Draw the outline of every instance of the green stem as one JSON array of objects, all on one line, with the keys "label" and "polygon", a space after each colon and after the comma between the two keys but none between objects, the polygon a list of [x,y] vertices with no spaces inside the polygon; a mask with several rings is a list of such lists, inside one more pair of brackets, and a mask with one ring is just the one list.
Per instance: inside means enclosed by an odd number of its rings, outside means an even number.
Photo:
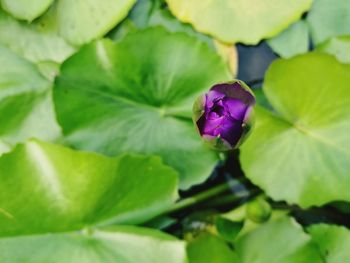
[{"label": "green stem", "polygon": [[191,206],[199,203],[227,191],[240,184],[240,182],[232,180],[216,186],[203,192],[197,194],[193,196],[181,200],[173,205],[166,213],[171,213],[177,211],[182,210]]}]

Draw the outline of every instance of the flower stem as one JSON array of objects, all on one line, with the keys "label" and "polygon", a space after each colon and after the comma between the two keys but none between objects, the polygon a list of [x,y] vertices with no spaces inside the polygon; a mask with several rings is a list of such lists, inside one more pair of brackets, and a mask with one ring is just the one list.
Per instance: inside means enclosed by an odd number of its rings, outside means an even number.
[{"label": "flower stem", "polygon": [[173,205],[170,209],[165,212],[167,213],[172,213],[177,211],[182,210],[196,204],[209,199],[220,194],[233,189],[235,187],[241,184],[240,183],[239,181],[232,180],[216,186],[203,192],[201,192],[193,196],[184,199],[179,201]]}]

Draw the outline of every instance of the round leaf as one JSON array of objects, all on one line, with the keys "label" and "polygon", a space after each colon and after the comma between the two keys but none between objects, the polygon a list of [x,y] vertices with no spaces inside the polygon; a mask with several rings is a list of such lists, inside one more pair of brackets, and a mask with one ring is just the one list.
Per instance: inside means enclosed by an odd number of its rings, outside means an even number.
[{"label": "round leaf", "polygon": [[136,0],[98,0],[100,1],[92,0],[75,1],[67,0],[59,0],[58,5],[58,16],[60,32],[64,38],[68,40],[71,44],[80,45],[89,42],[94,39],[101,37],[113,28],[114,26],[125,18],[132,7],[135,4]]},{"label": "round leaf", "polygon": [[31,21],[43,14],[53,2],[55,0],[30,0],[32,1],[24,0],[15,0],[17,1],[9,0],[1,0],[1,2],[2,8],[17,18],[26,20]]},{"label": "round leaf", "polygon": [[0,71],[0,140],[7,144],[15,144],[31,137],[36,137],[48,140],[56,140],[60,135],[60,129],[55,120],[51,98],[50,83],[44,77],[40,75],[35,66],[29,62],[23,59],[18,57],[13,53],[4,47],[0,45]]},{"label": "round leaf", "polygon": [[315,45],[317,45],[325,41],[330,38],[335,36],[346,35],[350,35],[350,0],[316,0],[313,5],[309,14],[307,20],[310,26],[311,35]]},{"label": "round leaf", "polygon": [[183,33],[169,33],[161,28],[152,28],[131,34],[117,44],[107,40],[94,43],[85,47],[61,66],[61,75],[57,78],[54,90],[54,99],[58,120],[69,143],[81,149],[91,150],[110,155],[131,151],[141,153],[160,155],[168,165],[175,167],[180,172],[181,186],[185,188],[202,181],[208,176],[217,160],[216,155],[204,147],[191,121],[192,103],[196,97],[217,82],[229,79],[229,73],[224,63],[207,45]]},{"label": "round leaf", "polygon": [[279,60],[273,63],[267,73],[263,89],[275,112],[269,111],[260,107],[256,108],[256,126],[250,138],[242,147],[241,162],[247,177],[266,191],[268,195],[277,200],[285,200],[290,203],[296,203],[304,207],[315,205],[321,205],[331,201],[342,200],[350,201],[350,178],[348,174],[350,167],[350,138],[348,134],[350,127],[350,66],[338,62],[332,56],[320,53],[310,53],[287,60]]},{"label": "round leaf", "polygon": [[156,231],[137,227],[125,226],[118,226],[110,229],[94,230],[87,230],[79,232],[73,232],[50,234],[0,238],[0,247],[1,251],[0,258],[1,262],[22,263],[24,262],[29,263],[75,263],[79,262],[90,263],[162,263],[183,263],[187,262],[184,242],[178,241],[174,238]]},{"label": "round leaf", "polygon": [[324,262],[320,254],[319,253],[316,245],[312,243],[311,239],[293,219],[287,217],[283,217],[278,219],[270,221],[251,231],[238,239],[236,243],[236,249],[242,263],[297,263],[320,263]]},{"label": "round leaf", "polygon": [[302,54],[307,52],[309,47],[309,36],[307,23],[302,20],[293,24],[286,30],[272,39],[268,40],[268,43],[275,53],[282,57],[287,58],[294,56],[298,54]]},{"label": "round leaf", "polygon": [[310,8],[312,0],[295,0],[287,3],[279,0],[267,0],[263,1],[257,0],[223,0],[219,1],[207,0],[203,1],[191,0],[166,0],[172,13],[182,21],[191,23],[197,30],[214,36],[224,42],[234,43],[235,42],[242,42],[246,44],[256,44],[263,39],[271,37],[277,34],[294,22],[298,20],[302,14]]},{"label": "round leaf", "polygon": [[4,154],[0,157],[0,208],[4,213],[0,215],[0,236],[7,236],[64,231],[80,229],[85,225],[107,225],[113,223],[138,223],[143,222],[162,212],[171,205],[177,196],[177,173],[172,169],[162,164],[159,157],[125,156],[113,158],[104,157],[93,153],[77,152],[64,147],[38,141],[32,140],[25,144],[17,146],[12,152]]},{"label": "round leaf", "polygon": [[308,228],[308,231],[311,235],[314,242],[318,244],[319,248],[325,259],[325,262],[329,263],[333,263],[346,262],[350,259],[350,232],[347,228],[340,226],[332,225],[320,224],[318,225],[314,225]]},{"label": "round leaf", "polygon": [[18,146],[11,152],[0,156],[0,252],[0,262],[26,262],[30,263],[59,262],[123,262],[127,263],[136,262],[164,262],[164,257],[171,257],[167,262],[185,262],[185,251],[183,243],[160,233],[131,227],[95,228],[100,226],[118,223],[140,223],[146,221],[162,212],[172,204],[177,196],[177,173],[172,169],[162,164],[160,158],[129,155],[111,158],[91,153],[79,152],[60,146],[33,140]]},{"label": "round leaf", "polygon": [[57,23],[55,19],[55,10],[51,10],[42,17],[30,24],[18,21],[5,13],[0,9],[0,43],[6,46],[16,53],[35,63],[48,60],[60,63],[61,62],[74,52],[75,48],[67,43],[62,37],[58,36],[58,32]]},{"label": "round leaf", "polygon": [[342,36],[340,37],[335,37],[330,39],[317,47],[317,50],[334,55],[340,62],[350,64],[350,36]]},{"label": "round leaf", "polygon": [[230,249],[225,242],[220,239],[219,238],[209,234],[203,234],[193,241],[190,242],[187,248],[189,260],[190,263],[204,263],[202,262],[211,263],[236,263],[240,262],[235,252]]}]

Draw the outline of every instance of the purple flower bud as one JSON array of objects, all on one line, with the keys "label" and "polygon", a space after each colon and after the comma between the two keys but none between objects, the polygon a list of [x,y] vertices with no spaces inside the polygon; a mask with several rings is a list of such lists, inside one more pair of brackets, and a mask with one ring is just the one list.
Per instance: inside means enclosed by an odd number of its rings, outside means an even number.
[{"label": "purple flower bud", "polygon": [[193,120],[199,132],[203,139],[216,149],[221,150],[231,150],[238,147],[246,136],[251,128],[251,122],[253,111],[253,107],[255,103],[255,98],[252,92],[246,84],[239,80],[236,80],[232,82],[214,85],[207,93],[197,99],[193,108]]}]

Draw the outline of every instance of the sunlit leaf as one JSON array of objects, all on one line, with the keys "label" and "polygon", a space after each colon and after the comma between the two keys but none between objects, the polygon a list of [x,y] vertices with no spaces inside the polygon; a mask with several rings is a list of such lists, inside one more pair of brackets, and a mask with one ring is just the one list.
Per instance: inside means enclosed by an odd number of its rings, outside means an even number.
[{"label": "sunlit leaf", "polygon": [[24,144],[17,146],[13,151],[0,157],[0,252],[0,262],[103,262],[163,262],[165,256],[173,258],[168,262],[184,262],[184,247],[182,243],[157,232],[130,227],[96,228],[114,223],[138,223],[143,222],[160,213],[172,204],[177,195],[177,172],[163,164],[158,157],[148,157],[124,155],[113,159],[92,153],[78,152],[64,147],[33,140]]},{"label": "sunlit leaf", "polygon": [[0,140],[6,145],[13,145],[26,139],[32,137],[36,137],[48,140],[56,140],[60,135],[60,129],[56,123],[52,104],[50,83],[39,73],[35,65],[17,56],[9,50],[0,45],[0,66],[0,82]]},{"label": "sunlit leaf", "polygon": [[59,63],[61,62],[74,52],[75,48],[67,43],[63,38],[58,35],[58,30],[55,18],[55,10],[51,10],[41,18],[30,24],[18,21],[6,14],[0,9],[0,43],[6,46],[13,51],[35,63],[45,61],[53,61]]},{"label": "sunlit leaf", "polygon": [[219,239],[219,238],[209,234],[203,234],[196,239],[190,242],[187,248],[189,260],[189,263],[204,263],[202,262],[211,263],[238,263],[240,262],[235,252],[230,249],[224,241]]},{"label": "sunlit leaf", "polygon": [[231,43],[240,42],[247,44],[256,44],[262,39],[271,37],[277,34],[294,22],[298,20],[302,14],[310,8],[312,0],[298,0],[290,1],[287,5],[284,1],[276,0],[267,0],[263,1],[257,0],[223,0],[219,1],[209,0],[202,1],[192,0],[166,0],[172,13],[182,21],[191,23],[198,31],[209,34],[222,41]]},{"label": "sunlit leaf", "polygon": [[308,27],[306,21],[300,20],[292,25],[280,34],[273,38],[267,41],[269,45],[275,53],[282,57],[287,58],[294,56],[298,54],[307,53],[309,46],[309,36]]},{"label": "sunlit leaf", "polygon": [[293,219],[287,217],[283,217],[278,219],[272,220],[258,227],[239,238],[235,244],[242,263],[306,263],[320,263],[324,262],[318,250],[316,245],[312,243],[311,239]]},{"label": "sunlit leaf", "polygon": [[161,155],[165,162],[180,171],[181,187],[186,188],[193,184],[203,181],[211,172],[217,160],[216,155],[204,147],[193,126],[191,118],[191,110],[194,99],[217,82],[229,79],[230,75],[222,60],[204,43],[183,33],[169,33],[161,28],[152,28],[129,35],[118,44],[107,40],[97,42],[85,47],[62,65],[61,72],[54,89],[54,98],[58,120],[69,143],[76,147],[112,155],[127,151]]},{"label": "sunlit leaf", "polygon": [[308,16],[307,20],[310,26],[311,34],[315,45],[317,45],[323,42],[332,37],[344,35],[350,35],[350,0],[315,0]]},{"label": "sunlit leaf", "polygon": [[350,64],[350,34],[349,36],[345,36],[335,37],[330,39],[317,47],[317,50],[328,53],[333,55],[341,62]]},{"label": "sunlit leaf", "polygon": [[311,235],[314,242],[318,244],[319,248],[325,259],[325,262],[330,263],[334,263],[347,262],[350,257],[350,230],[342,226],[320,224],[318,225],[313,225],[307,229]]},{"label": "sunlit leaf", "polygon": [[16,18],[31,21],[43,14],[53,2],[55,0],[30,0],[32,1],[24,0],[1,0],[1,2],[2,8],[8,12]]},{"label": "sunlit leaf", "polygon": [[350,128],[350,66],[340,63],[332,56],[320,53],[310,53],[287,60],[282,59],[273,63],[267,73],[263,89],[267,98],[275,111],[270,111],[257,106],[256,113],[256,126],[251,136],[243,146],[241,153],[241,162],[247,177],[266,191],[268,195],[277,200],[285,200],[290,203],[297,203],[304,207],[315,205],[321,205],[331,201],[342,200],[350,201],[350,192],[346,189],[350,188],[350,178],[348,174],[350,167],[350,138],[347,133]]},{"label": "sunlit leaf", "polygon": [[136,0],[78,0],[73,1],[69,0],[58,0],[58,17],[60,34],[72,44],[79,45],[89,42],[94,39],[101,37],[113,28],[117,24],[125,18],[132,7],[135,4]]}]

